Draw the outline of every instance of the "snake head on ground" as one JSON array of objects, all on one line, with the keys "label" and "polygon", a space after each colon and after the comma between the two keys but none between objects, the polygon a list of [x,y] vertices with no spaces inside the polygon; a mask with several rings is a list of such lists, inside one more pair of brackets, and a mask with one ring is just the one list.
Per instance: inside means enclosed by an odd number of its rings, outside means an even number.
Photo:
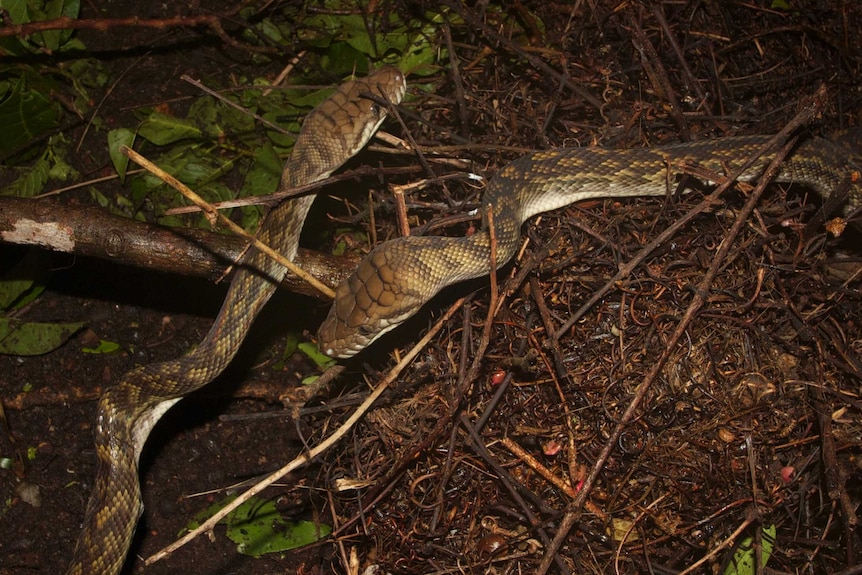
[{"label": "snake head on ground", "polygon": [[[355,272],[338,286],[333,304],[318,332],[318,346],[327,356],[345,359],[353,356],[416,313],[431,295],[420,285],[416,285],[415,278],[424,276],[413,268],[422,264],[399,247],[407,242],[408,238],[399,238],[380,245],[365,258]],[[422,238],[409,238],[415,240]]]}]

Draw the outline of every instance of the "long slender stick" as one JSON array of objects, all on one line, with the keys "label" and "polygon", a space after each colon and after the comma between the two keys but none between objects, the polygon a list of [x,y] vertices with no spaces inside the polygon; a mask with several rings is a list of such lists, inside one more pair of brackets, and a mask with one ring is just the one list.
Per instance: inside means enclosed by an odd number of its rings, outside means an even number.
[{"label": "long slender stick", "polygon": [[[736,220],[721,242],[710,266],[694,293],[692,300],[668,341],[667,346],[638,386],[633,397],[595,461],[576,498],[569,506],[558,526],[557,532],[551,544],[547,546],[542,560],[534,573],[538,575],[545,575],[560,548],[580,515],[584,503],[625,427],[632,421],[652,384],[671,356],[675,347],[706,300],[709,289],[716,275],[721,268],[733,242],[741,231],[767,185],[773,180],[782,162],[789,152],[794,142],[790,140],[781,148],[759,180],[758,184],[740,211]],[[784,129],[770,141],[770,146],[786,137],[794,130],[815,117],[824,104],[825,90],[820,89]]]},{"label": "long slender stick", "polygon": [[333,290],[303,270],[274,250],[250,234],[226,217],[184,184],[127,146],[121,146],[120,151],[134,161],[175,189],[201,208],[207,215],[211,223],[217,220],[226,226],[234,233],[251,241],[256,248],[283,266],[331,299],[335,296]]},{"label": "long slender stick", "polygon": [[312,461],[339,441],[356,424],[418,354],[436,335],[460,307],[465,298],[461,298],[453,304],[420,341],[411,349],[342,425],[325,440],[305,453],[301,454],[242,494],[193,531],[146,559],[144,564],[148,566],[162,559],[202,533],[211,531],[225,516],[252,497],[293,471]]}]

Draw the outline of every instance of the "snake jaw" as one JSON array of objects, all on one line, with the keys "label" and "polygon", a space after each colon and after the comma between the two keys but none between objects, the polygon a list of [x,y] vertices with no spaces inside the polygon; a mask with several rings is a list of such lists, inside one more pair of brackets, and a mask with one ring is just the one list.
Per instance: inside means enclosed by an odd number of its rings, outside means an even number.
[{"label": "snake jaw", "polygon": [[[382,319],[373,326],[363,322],[353,326],[345,322],[340,322],[335,316],[335,306],[330,310],[330,314],[322,324],[318,333],[318,344],[323,353],[330,357],[337,359],[348,359],[354,356],[414,315],[418,309],[424,303],[424,299],[416,298],[414,306],[406,310],[401,310],[390,318]],[[343,301],[350,302],[355,301],[355,295],[351,294]],[[343,325],[350,329],[338,330]]]},{"label": "snake jaw", "polygon": [[[343,106],[338,112],[345,117],[333,119],[331,140],[340,139],[344,144],[337,157],[345,160],[355,155],[364,147],[386,118],[388,109],[377,100],[365,97],[360,92],[360,98],[346,97]],[[406,80],[403,73],[396,68],[387,66],[373,72],[364,78],[356,81],[368,86],[368,93],[378,99],[398,106],[406,92]],[[352,84],[348,82],[338,88],[338,92],[350,94],[356,91]],[[315,140],[320,140],[320,133],[309,131]],[[352,129],[345,129],[348,125]]]},{"label": "snake jaw", "polygon": [[334,302],[327,316],[318,331],[318,346],[329,357],[345,359],[353,356],[416,313],[431,295],[414,289],[411,274],[403,271],[413,271],[399,264],[398,251],[391,248],[401,242],[384,244],[370,253],[353,274],[337,288]]}]

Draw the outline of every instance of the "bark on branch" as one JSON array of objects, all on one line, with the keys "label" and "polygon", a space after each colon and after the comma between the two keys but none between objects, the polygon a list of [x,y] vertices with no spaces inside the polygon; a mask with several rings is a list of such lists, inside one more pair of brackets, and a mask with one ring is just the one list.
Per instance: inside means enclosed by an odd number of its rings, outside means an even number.
[{"label": "bark on branch", "polygon": [[[162,227],[113,215],[97,208],[68,206],[52,200],[34,200],[15,198],[0,198],[0,242],[22,245],[36,245],[50,250],[104,259],[126,265],[185,275],[205,277],[214,280],[222,276],[226,268],[236,261],[245,247],[245,241],[240,238],[199,230]],[[332,256],[300,248],[296,263],[323,282],[334,287],[359,265],[360,256]],[[288,274],[281,286],[296,293],[321,297],[319,292]]]}]

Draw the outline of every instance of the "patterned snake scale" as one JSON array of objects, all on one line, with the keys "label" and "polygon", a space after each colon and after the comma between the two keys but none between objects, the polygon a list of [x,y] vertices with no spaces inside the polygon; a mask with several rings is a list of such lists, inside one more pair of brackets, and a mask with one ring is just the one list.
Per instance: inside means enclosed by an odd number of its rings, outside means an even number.
[{"label": "patterned snake scale", "polygon": [[[641,196],[663,196],[674,190],[677,180],[674,166],[697,165],[718,174],[736,171],[748,157],[762,149],[770,141],[770,136],[740,136],[649,148],[617,150],[595,147],[560,149],[536,152],[517,159],[503,168],[488,184],[483,202],[492,211],[497,245],[496,260],[498,267],[506,264],[516,251],[523,222],[534,215],[586,199]],[[357,270],[337,289],[335,302],[318,333],[319,348],[332,357],[351,357],[407,319],[444,287],[460,281],[485,275],[490,272],[490,235],[487,229],[468,237],[402,237],[379,245],[363,261]],[[844,215],[862,206],[862,184],[859,177],[858,144],[862,142],[862,129],[846,133],[834,142],[819,138],[811,138],[800,143],[783,162],[777,181],[806,185],[822,196],[827,196],[849,177],[851,182]],[[757,180],[775,156],[773,152],[762,155],[739,179],[745,181]]]},{"label": "patterned snake scale", "polygon": [[[99,401],[96,428],[97,475],[68,574],[117,574],[123,565],[142,507],[137,470],[139,455],[149,433],[161,415],[182,397],[212,381],[232,360],[253,321],[285,275],[285,268],[251,247],[240,263],[214,325],[195,350],[176,360],[144,366],[127,373],[117,385],[107,390]],[[279,189],[285,190],[324,179],[364,146],[386,116],[386,107],[363,95],[372,95],[397,104],[404,95],[406,87],[403,74],[393,68],[383,68],[362,79],[345,83],[306,118],[282,177]],[[270,212],[259,231],[258,238],[291,260],[295,257],[299,234],[313,195],[284,201]]]}]

